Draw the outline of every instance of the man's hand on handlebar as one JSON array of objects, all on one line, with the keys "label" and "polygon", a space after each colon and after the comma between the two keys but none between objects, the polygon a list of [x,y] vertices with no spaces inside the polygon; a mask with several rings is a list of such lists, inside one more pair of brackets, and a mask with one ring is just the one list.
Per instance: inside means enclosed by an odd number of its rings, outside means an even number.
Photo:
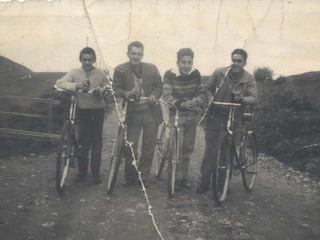
[{"label": "man's hand on handlebar", "polygon": [[128,100],[133,101],[137,101],[140,95],[140,92],[135,89],[130,90],[132,91],[127,92],[126,97]]},{"label": "man's hand on handlebar", "polygon": [[234,100],[236,103],[245,104],[245,99],[241,93],[237,93],[235,94],[234,95]]},{"label": "man's hand on handlebar", "polygon": [[103,96],[105,92],[104,93],[104,88],[98,87],[94,89],[93,90],[92,92],[94,96],[98,97],[102,97]]},{"label": "man's hand on handlebar", "polygon": [[191,100],[187,100],[187,101],[181,103],[180,107],[183,108],[191,110],[195,110],[197,106],[197,103],[195,101]]},{"label": "man's hand on handlebar", "polygon": [[151,105],[156,105],[158,101],[153,95],[150,95],[148,98],[148,104]]}]

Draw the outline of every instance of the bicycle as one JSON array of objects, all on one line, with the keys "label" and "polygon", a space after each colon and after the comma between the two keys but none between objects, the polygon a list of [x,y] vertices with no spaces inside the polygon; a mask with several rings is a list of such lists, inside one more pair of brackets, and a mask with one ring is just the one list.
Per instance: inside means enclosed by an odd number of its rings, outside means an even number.
[{"label": "bicycle", "polygon": [[170,127],[168,121],[165,121],[162,126],[159,137],[157,140],[157,144],[155,152],[156,152],[156,178],[160,179],[162,172],[166,162],[167,162],[168,183],[167,187],[169,199],[173,197],[175,191],[176,169],[177,164],[179,164],[179,131],[180,131],[178,123],[179,121],[179,112],[177,108],[173,105],[169,104],[165,101],[159,100],[159,102],[164,104],[169,107],[175,108],[174,124]]},{"label": "bicycle", "polygon": [[157,139],[156,147],[155,152],[155,160],[156,164],[155,169],[156,178],[160,180],[163,169],[165,165],[165,162],[168,156],[168,144],[169,136],[168,138],[169,130],[168,122],[164,121],[161,128],[160,133]]},{"label": "bicycle", "polygon": [[123,114],[120,120],[117,133],[115,138],[113,147],[112,151],[111,160],[109,171],[109,175],[107,189],[107,195],[111,195],[113,192],[117,177],[120,165],[126,155],[125,152],[125,148],[129,147],[126,137],[127,124],[126,121],[127,106],[126,102],[123,106]]},{"label": "bicycle", "polygon": [[[58,145],[56,165],[56,189],[60,195],[65,191],[66,182],[70,167],[75,168],[76,156],[77,156],[76,151],[78,147],[77,141],[78,125],[76,118],[76,102],[73,93],[71,97],[71,102],[69,112],[69,118],[65,121],[61,131],[60,139]],[[66,91],[55,86],[56,91]]]},{"label": "bicycle", "polygon": [[[77,151],[79,147],[78,144],[78,133],[79,123],[76,118],[76,112],[77,106],[74,94],[71,93],[71,101],[69,111],[69,117],[64,123],[61,131],[60,138],[58,145],[57,153],[56,168],[56,189],[59,194],[63,194],[64,193],[70,168],[75,168],[77,155]],[[110,86],[105,86],[102,92],[103,95],[110,90]],[[69,91],[54,86],[55,90],[58,91],[69,92]],[[87,93],[92,94],[94,90],[91,90]]]},{"label": "bicycle", "polygon": [[[245,113],[239,121],[236,121],[234,117],[235,112],[235,108],[241,106],[241,104],[235,103],[214,102],[213,105],[222,105],[230,107],[226,130],[220,133],[216,155],[216,161],[214,164],[212,175],[212,180],[213,194],[215,202],[220,205],[225,201],[227,194],[231,174],[237,175],[242,174],[242,182],[246,192],[251,192],[253,189],[257,173],[257,160],[258,154],[256,145],[256,138],[253,132],[247,129],[247,123],[253,118],[253,114],[249,113]],[[239,124],[240,140],[240,144],[237,145],[234,133],[234,124]]]},{"label": "bicycle", "polygon": [[[127,102],[123,102],[123,107],[122,116],[120,116],[120,119],[117,133],[115,138],[111,157],[111,161],[109,171],[109,175],[107,189],[107,193],[108,195],[112,195],[121,163],[123,162],[126,156],[131,153],[130,144],[127,139],[126,133],[127,129],[127,124],[126,120],[127,112]],[[150,99],[146,97],[139,97],[139,100],[144,100],[148,101]]]}]

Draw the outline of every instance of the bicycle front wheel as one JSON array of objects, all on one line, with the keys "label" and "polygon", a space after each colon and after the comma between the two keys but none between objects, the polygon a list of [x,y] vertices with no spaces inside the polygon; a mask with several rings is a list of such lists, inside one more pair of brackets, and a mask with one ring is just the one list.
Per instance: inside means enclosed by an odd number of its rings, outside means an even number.
[{"label": "bicycle front wheel", "polygon": [[178,159],[178,141],[177,143],[178,137],[178,132],[176,128],[174,127],[172,127],[170,133],[169,143],[168,150],[168,164],[167,168],[168,172],[168,195],[171,199],[173,197],[175,189],[176,172],[176,168]]},{"label": "bicycle front wheel", "polygon": [[215,201],[219,206],[221,204],[225,201],[227,193],[229,181],[229,179],[231,172],[231,145],[229,140],[228,135],[226,132],[222,132],[219,137],[218,141],[218,145],[215,155],[216,153],[216,160],[214,164],[212,176],[212,178],[213,196]]},{"label": "bicycle front wheel", "polygon": [[123,152],[122,152],[125,142],[124,144],[124,139],[125,129],[120,124],[117,134],[114,144],[112,154],[110,166],[109,171],[109,176],[107,190],[107,194],[110,195],[113,193],[114,188],[116,181],[122,157]]},{"label": "bicycle front wheel", "polygon": [[168,143],[169,139],[168,136],[169,128],[166,122],[163,123],[160,134],[158,140],[157,138],[157,143],[155,152],[156,156],[156,178],[159,179],[160,179],[167,157],[168,149]]},{"label": "bicycle front wheel", "polygon": [[242,159],[241,160],[242,165],[241,166],[242,180],[244,187],[247,192],[251,192],[253,189],[257,173],[257,155],[256,140],[255,136],[252,132],[251,134],[245,134],[243,141],[243,146],[241,155],[240,155]]},{"label": "bicycle front wheel", "polygon": [[72,124],[70,120],[67,120],[64,125],[62,129],[62,130],[58,147],[56,165],[56,188],[59,194],[61,194],[64,192],[68,174],[69,172],[70,167],[70,163],[73,161],[72,158],[74,155],[75,148],[74,143],[74,136],[72,136]]}]

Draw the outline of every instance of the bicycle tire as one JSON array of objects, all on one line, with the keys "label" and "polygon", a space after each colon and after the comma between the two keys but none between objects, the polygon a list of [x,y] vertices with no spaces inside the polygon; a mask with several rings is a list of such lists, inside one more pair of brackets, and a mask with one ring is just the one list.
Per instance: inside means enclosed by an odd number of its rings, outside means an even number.
[{"label": "bicycle tire", "polygon": [[113,149],[111,160],[109,171],[109,176],[108,180],[107,193],[110,196],[113,192],[117,177],[122,158],[123,154],[124,140],[125,129],[124,127],[120,125],[118,129],[118,130]]},{"label": "bicycle tire", "polygon": [[245,134],[241,156],[241,166],[242,180],[244,187],[247,192],[251,192],[253,190],[256,177],[257,173],[257,155],[256,139],[254,134],[252,133],[247,134],[249,133]]},{"label": "bicycle tire", "polygon": [[160,179],[165,163],[167,159],[168,149],[168,139],[169,141],[167,134],[169,128],[166,122],[163,123],[160,134],[158,140],[157,138],[157,143],[155,152],[156,156],[156,169],[155,167],[156,173],[156,178],[159,179]]},{"label": "bicycle tire", "polygon": [[71,159],[75,150],[74,143],[74,136],[72,136],[72,124],[70,120],[67,120],[63,126],[61,134],[57,152],[56,169],[56,188],[59,194],[62,194],[65,190],[66,181],[67,179],[70,167]]},{"label": "bicycle tire", "polygon": [[179,157],[177,153],[178,147],[177,138],[178,133],[176,128],[174,127],[173,126],[170,130],[170,134],[168,150],[168,164],[167,168],[168,174],[168,194],[169,198],[172,198],[174,194],[175,189],[176,171],[176,167],[178,159],[178,157]]},{"label": "bicycle tire", "polygon": [[229,137],[227,133],[226,132],[222,132],[219,137],[218,141],[218,145],[216,153],[216,162],[214,163],[212,175],[212,181],[213,195],[215,202],[219,205],[221,205],[225,200],[227,195],[230,173],[231,175],[231,144],[229,141]]}]

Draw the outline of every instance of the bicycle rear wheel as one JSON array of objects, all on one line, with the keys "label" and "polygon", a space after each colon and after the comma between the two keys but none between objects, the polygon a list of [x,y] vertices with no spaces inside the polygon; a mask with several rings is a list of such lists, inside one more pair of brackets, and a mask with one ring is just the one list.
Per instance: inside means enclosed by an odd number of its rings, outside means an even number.
[{"label": "bicycle rear wheel", "polygon": [[72,124],[70,120],[67,120],[64,125],[62,129],[62,130],[58,147],[56,165],[56,188],[59,194],[61,194],[64,192],[68,174],[69,172],[71,162],[73,162],[73,157],[75,156],[74,152],[75,152],[74,140],[75,138],[72,133]]},{"label": "bicycle rear wheel", "polygon": [[124,140],[125,128],[123,128],[120,124],[117,134],[114,144],[112,154],[110,166],[109,171],[109,176],[107,190],[107,195],[111,195],[114,189],[119,169],[120,164],[122,159],[123,153],[122,151],[124,146]]},{"label": "bicycle rear wheel", "polygon": [[247,192],[251,192],[253,189],[257,173],[257,155],[256,140],[255,136],[252,132],[251,134],[245,134],[243,141],[243,146],[241,155],[241,166],[242,180],[244,187]]},{"label": "bicycle rear wheel", "polygon": [[178,141],[177,143],[178,136],[178,132],[176,128],[174,127],[173,126],[170,130],[170,135],[168,149],[168,164],[167,168],[168,172],[168,194],[170,198],[172,198],[174,194],[175,188],[176,172],[176,168],[178,159]]},{"label": "bicycle rear wheel", "polygon": [[169,139],[168,136],[169,128],[166,122],[163,123],[160,134],[158,139],[157,140],[157,144],[155,152],[156,156],[156,178],[159,179],[160,179],[167,157],[168,149],[168,143]]},{"label": "bicycle rear wheel", "polygon": [[219,137],[218,141],[218,145],[216,153],[216,161],[213,168],[212,179],[213,195],[215,202],[219,205],[223,203],[225,201],[227,193],[229,181],[229,179],[231,172],[231,145],[226,132],[222,132]]}]

